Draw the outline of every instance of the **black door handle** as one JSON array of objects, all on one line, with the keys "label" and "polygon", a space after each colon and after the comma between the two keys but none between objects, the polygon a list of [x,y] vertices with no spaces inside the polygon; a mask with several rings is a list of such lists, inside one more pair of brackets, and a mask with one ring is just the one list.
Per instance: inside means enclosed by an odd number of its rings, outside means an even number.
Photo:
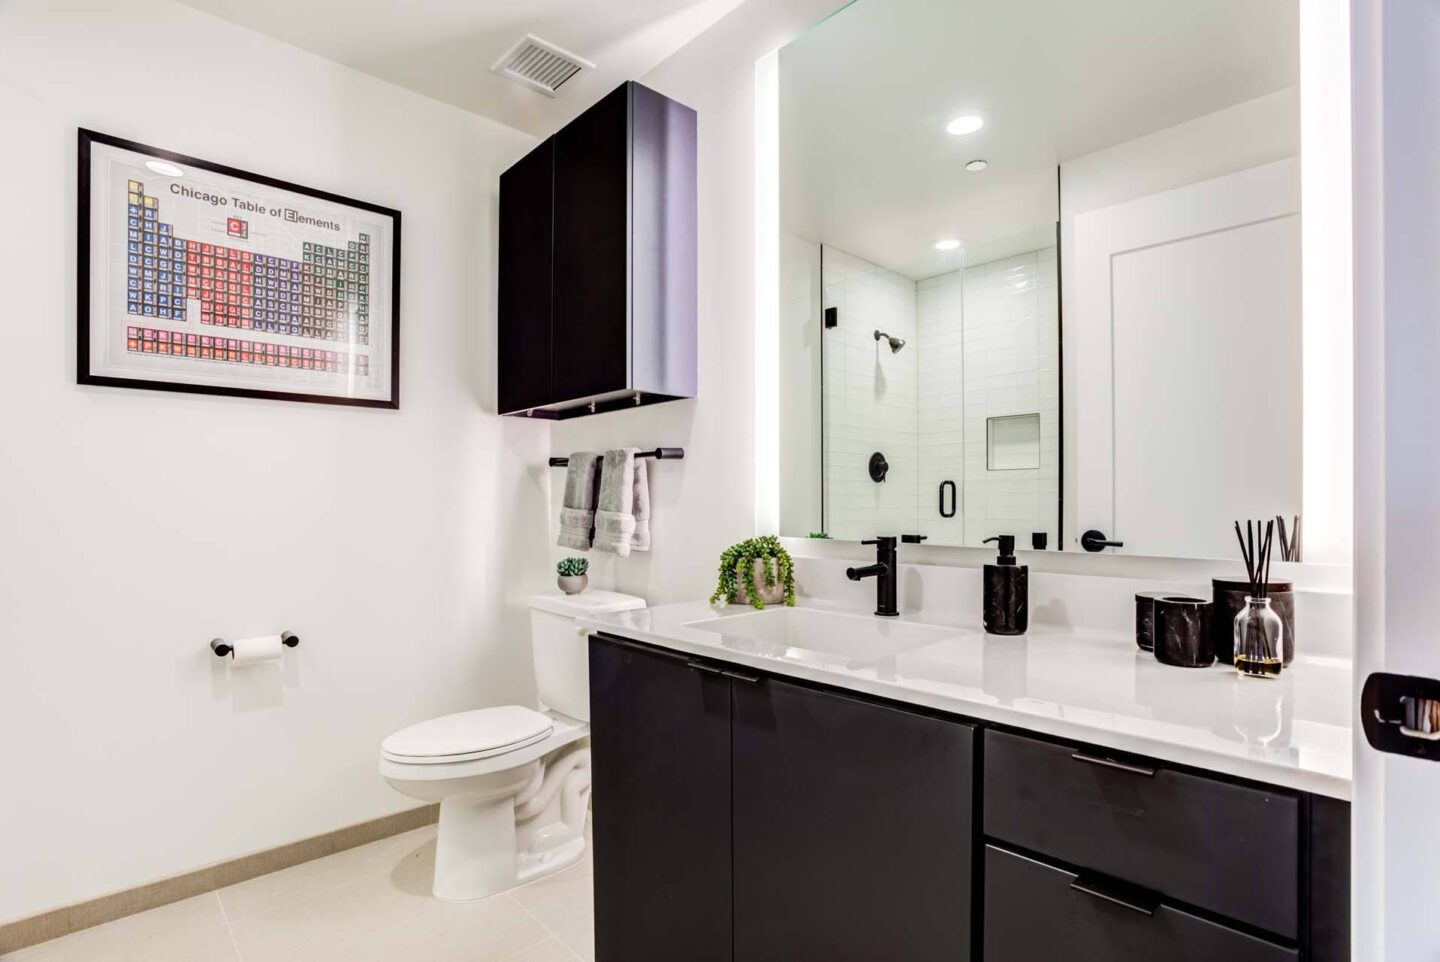
[{"label": "black door handle", "polygon": [[1122,547],[1125,542],[1108,540],[1105,533],[1092,529],[1083,533],[1080,540],[1082,548],[1089,552],[1098,552],[1107,547]]},{"label": "black door handle", "polygon": [[1159,905],[1158,897],[1147,891],[1090,876],[1079,876],[1071,883],[1070,888],[1075,891],[1122,907],[1152,918]]},{"label": "black door handle", "polygon": [[1156,774],[1155,769],[1125,763],[1106,758],[1092,756],[1077,752],[1070,755],[1073,760],[1134,775],[1153,778]]}]

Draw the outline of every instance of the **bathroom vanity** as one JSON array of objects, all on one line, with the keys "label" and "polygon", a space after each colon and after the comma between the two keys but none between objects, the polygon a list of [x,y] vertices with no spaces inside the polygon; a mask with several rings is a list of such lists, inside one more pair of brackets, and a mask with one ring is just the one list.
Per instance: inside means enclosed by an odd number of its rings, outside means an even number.
[{"label": "bathroom vanity", "polygon": [[682,604],[587,619],[590,647],[597,959],[601,962],[868,960],[1194,960],[1327,962],[1349,958],[1348,666],[1323,659],[1303,660],[1279,682],[1239,679],[1227,668],[1182,672],[1159,665],[1120,636],[1039,626],[1022,638],[987,637],[975,627],[932,625],[808,607],[760,612]]}]

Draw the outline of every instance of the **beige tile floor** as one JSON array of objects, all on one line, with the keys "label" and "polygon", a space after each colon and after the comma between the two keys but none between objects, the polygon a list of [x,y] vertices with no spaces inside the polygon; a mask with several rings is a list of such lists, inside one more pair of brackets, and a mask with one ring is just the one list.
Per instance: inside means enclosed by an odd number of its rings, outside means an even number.
[{"label": "beige tile floor", "polygon": [[435,827],[430,826],[1,956],[4,962],[300,962],[421,960],[443,962],[594,962],[592,874],[588,850],[581,862],[561,872],[490,899],[468,903],[444,903],[429,895],[434,853]]}]

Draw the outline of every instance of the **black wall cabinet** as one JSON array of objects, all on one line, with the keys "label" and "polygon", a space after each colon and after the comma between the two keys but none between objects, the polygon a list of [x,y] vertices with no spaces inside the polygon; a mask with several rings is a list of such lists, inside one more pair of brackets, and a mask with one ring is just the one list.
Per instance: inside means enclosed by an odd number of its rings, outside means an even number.
[{"label": "black wall cabinet", "polygon": [[500,181],[498,371],[498,405],[501,413],[557,419],[696,395],[696,112],[634,82],[624,83],[502,174]]}]

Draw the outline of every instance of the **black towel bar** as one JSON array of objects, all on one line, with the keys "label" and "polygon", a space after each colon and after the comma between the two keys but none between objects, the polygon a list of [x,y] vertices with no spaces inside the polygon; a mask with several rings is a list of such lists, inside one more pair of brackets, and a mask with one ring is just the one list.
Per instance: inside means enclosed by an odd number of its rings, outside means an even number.
[{"label": "black towel bar", "polygon": [[[685,452],[683,448],[673,447],[659,447],[653,450],[637,452],[636,457],[652,458],[667,460],[678,460],[684,458]],[[552,467],[565,467],[569,465],[569,457],[549,457],[548,464]]]}]

